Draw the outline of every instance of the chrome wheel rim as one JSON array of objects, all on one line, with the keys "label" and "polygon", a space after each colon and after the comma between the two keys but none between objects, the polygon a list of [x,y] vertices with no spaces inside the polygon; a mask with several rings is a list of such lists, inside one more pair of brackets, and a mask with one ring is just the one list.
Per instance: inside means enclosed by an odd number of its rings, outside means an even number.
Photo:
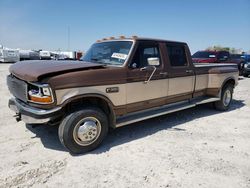
[{"label": "chrome wheel rim", "polygon": [[101,131],[101,124],[99,120],[94,117],[87,117],[80,120],[75,127],[73,131],[73,137],[76,143],[82,146],[87,146],[93,143],[97,140],[100,135]]},{"label": "chrome wheel rim", "polygon": [[231,101],[231,96],[232,98],[230,90],[226,90],[224,93],[223,99],[223,103],[226,107],[227,106],[229,105]]}]

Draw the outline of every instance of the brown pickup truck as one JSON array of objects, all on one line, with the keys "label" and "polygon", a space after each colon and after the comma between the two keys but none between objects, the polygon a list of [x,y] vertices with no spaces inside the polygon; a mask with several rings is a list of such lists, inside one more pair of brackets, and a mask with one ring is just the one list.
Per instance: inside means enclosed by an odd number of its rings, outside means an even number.
[{"label": "brown pickup truck", "polygon": [[61,143],[72,153],[81,153],[95,149],[103,140],[107,134],[110,127],[115,128],[154,117],[193,107],[200,104],[212,102],[217,110],[227,110],[232,100],[233,90],[238,82],[238,72],[237,65],[225,64],[209,64],[203,63],[193,64],[187,43],[155,39],[133,37],[127,38],[116,38],[104,39],[93,44],[84,56],[81,61],[25,61],[16,63],[9,68],[10,74],[7,78],[7,83],[10,91],[14,97],[9,100],[9,107],[15,111],[17,120],[22,120],[28,124],[44,124],[59,125],[58,132]]}]

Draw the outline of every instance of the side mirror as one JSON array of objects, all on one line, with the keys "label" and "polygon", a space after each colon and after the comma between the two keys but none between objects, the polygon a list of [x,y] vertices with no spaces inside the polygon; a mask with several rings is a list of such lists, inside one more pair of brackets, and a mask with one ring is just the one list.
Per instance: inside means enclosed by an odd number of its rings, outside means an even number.
[{"label": "side mirror", "polygon": [[150,57],[152,58],[147,58],[148,65],[151,66],[159,66],[160,64],[159,58],[157,57]]}]

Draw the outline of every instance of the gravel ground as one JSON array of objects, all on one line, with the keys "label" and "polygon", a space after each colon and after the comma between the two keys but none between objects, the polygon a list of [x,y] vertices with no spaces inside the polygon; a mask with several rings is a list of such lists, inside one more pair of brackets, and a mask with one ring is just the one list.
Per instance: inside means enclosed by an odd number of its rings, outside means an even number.
[{"label": "gravel ground", "polygon": [[120,128],[110,133],[102,145],[94,151],[84,155],[73,156],[64,150],[58,139],[56,127],[43,126],[35,127],[27,126],[22,122],[16,122],[11,111],[7,108],[7,103],[10,96],[6,86],[6,80],[9,64],[0,64],[0,121],[0,187],[120,187],[221,187],[231,188],[242,187],[250,187],[250,78],[241,79],[238,86],[235,90],[232,106],[228,112],[219,112],[212,109],[209,105],[205,105]]}]

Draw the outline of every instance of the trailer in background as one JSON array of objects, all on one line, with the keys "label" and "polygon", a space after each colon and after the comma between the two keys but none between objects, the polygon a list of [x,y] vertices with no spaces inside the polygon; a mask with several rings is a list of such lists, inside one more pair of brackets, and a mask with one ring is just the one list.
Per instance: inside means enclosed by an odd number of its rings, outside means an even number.
[{"label": "trailer in background", "polygon": [[40,58],[42,60],[50,60],[51,59],[51,55],[52,55],[50,51],[43,51],[43,50],[39,52]]},{"label": "trailer in background", "polygon": [[13,49],[3,48],[0,44],[0,62],[15,62],[25,60],[40,60],[38,59],[45,60],[81,60],[79,59],[83,56],[83,52],[79,51],[56,51],[38,50],[39,51],[33,50],[27,50],[17,49]]},{"label": "trailer in background", "polygon": [[65,60],[75,60],[76,58],[76,53],[73,51],[63,51],[65,52],[61,51],[63,52],[59,52],[59,56],[63,57]]},{"label": "trailer in background", "polygon": [[2,46],[0,46],[0,62],[10,62],[12,63],[16,62],[20,60],[19,51],[20,50],[5,48]]},{"label": "trailer in background", "polygon": [[40,55],[39,52],[31,50],[19,50],[20,58],[21,62],[23,60],[38,60],[40,59]]},{"label": "trailer in background", "polygon": [[80,60],[80,59],[82,56],[83,52],[69,51],[59,51],[55,52],[52,53],[58,54],[57,55],[56,59],[59,60]]}]

